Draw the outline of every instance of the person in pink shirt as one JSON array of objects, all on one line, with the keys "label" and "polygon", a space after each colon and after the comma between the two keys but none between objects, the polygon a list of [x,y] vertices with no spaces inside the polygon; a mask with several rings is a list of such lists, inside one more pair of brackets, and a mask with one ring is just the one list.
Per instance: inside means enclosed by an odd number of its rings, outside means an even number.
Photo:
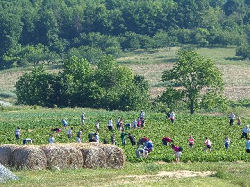
[{"label": "person in pink shirt", "polygon": [[173,152],[174,150],[175,160],[177,163],[180,162],[180,157],[182,154],[182,149],[183,151],[182,147],[175,146],[174,144],[171,145],[172,147]]},{"label": "person in pink shirt", "polygon": [[163,137],[162,140],[163,145],[167,146],[169,143],[172,143],[172,141],[170,137]]},{"label": "person in pink shirt", "polygon": [[240,125],[241,125],[241,118],[239,116],[237,119],[237,124]]},{"label": "person in pink shirt", "polygon": [[211,144],[212,144],[208,137],[206,137],[205,140],[204,144],[206,145],[205,150],[205,151],[209,150],[211,153]]},{"label": "person in pink shirt", "polygon": [[188,140],[189,142],[189,146],[191,149],[194,145],[194,139],[192,135],[191,134]]}]

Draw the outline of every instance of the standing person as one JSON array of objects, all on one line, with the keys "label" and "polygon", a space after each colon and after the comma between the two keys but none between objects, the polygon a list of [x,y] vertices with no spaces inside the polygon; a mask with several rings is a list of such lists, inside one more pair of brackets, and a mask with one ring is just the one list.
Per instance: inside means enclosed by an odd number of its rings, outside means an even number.
[{"label": "standing person", "polygon": [[77,132],[77,136],[76,139],[77,143],[82,143],[82,131],[84,130],[80,129],[78,133]]},{"label": "standing person", "polygon": [[67,121],[64,119],[61,120],[61,121],[64,128],[66,128],[68,125]]},{"label": "standing person", "polygon": [[124,129],[121,134],[121,138],[122,144],[124,147],[126,143],[125,137],[129,134],[125,133]]},{"label": "standing person", "polygon": [[232,111],[229,117],[230,121],[229,120],[230,125],[233,125],[234,124],[235,116],[233,112]]},{"label": "standing person", "polygon": [[250,137],[248,137],[246,141],[246,153],[250,153]]},{"label": "standing person", "polygon": [[128,138],[129,138],[132,145],[132,146],[136,145],[136,141],[134,136],[131,135],[131,133],[128,133]]},{"label": "standing person", "polygon": [[111,144],[115,145],[115,135],[114,132],[111,136]]},{"label": "standing person", "polygon": [[71,138],[73,134],[73,127],[71,127],[67,132],[68,139],[72,139]]},{"label": "standing person", "polygon": [[113,131],[113,123],[111,117],[108,122],[108,129],[109,131]]},{"label": "standing person", "polygon": [[133,122],[133,127],[134,129],[137,128],[137,122],[136,117]]},{"label": "standing person", "polygon": [[175,120],[175,113],[172,111],[170,114],[170,120],[173,124]]},{"label": "standing person", "polygon": [[49,144],[53,144],[55,142],[55,138],[54,138],[53,134],[51,134],[48,141],[49,141]]},{"label": "standing person", "polygon": [[20,134],[21,128],[19,127],[17,127],[15,131],[15,135],[17,141],[18,140],[20,139]]},{"label": "standing person", "polygon": [[141,121],[139,117],[138,118],[137,123],[137,127],[140,128],[141,126]]},{"label": "standing person", "polygon": [[82,112],[81,117],[81,122],[82,126],[84,126],[86,118],[85,119],[85,114],[86,113]]},{"label": "standing person", "polygon": [[141,120],[141,128],[144,128],[145,126],[145,119],[143,117]]},{"label": "standing person", "polygon": [[142,109],[140,112],[139,119],[140,117],[140,120],[145,118],[145,113]]},{"label": "standing person", "polygon": [[96,132],[99,133],[100,127],[100,120],[97,120],[96,123]]},{"label": "standing person", "polygon": [[211,153],[211,144],[212,144],[208,137],[206,137],[205,140],[204,144],[206,145],[205,150],[206,152],[207,150],[208,149]]},{"label": "standing person", "polygon": [[191,134],[188,140],[189,142],[189,146],[191,149],[194,145],[194,139],[192,135]]},{"label": "standing person", "polygon": [[124,123],[122,119],[121,117],[120,121],[119,125],[120,123],[120,130],[123,131],[124,129]]},{"label": "standing person", "polygon": [[242,134],[241,138],[247,138],[248,136],[248,134],[250,131],[249,125],[246,125],[242,130]]},{"label": "standing person", "polygon": [[241,118],[239,116],[237,119],[237,124],[240,125],[241,125]]},{"label": "standing person", "polygon": [[230,140],[228,136],[225,136],[225,140],[224,141],[225,145],[225,149],[228,150],[230,144]]},{"label": "standing person", "polygon": [[121,118],[120,116],[117,120],[116,124],[117,126],[117,130],[120,130],[120,124]]}]

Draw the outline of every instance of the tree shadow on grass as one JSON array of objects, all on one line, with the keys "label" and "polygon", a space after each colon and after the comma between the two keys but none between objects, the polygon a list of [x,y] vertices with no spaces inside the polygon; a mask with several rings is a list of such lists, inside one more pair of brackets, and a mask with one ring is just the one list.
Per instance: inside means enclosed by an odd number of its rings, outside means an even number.
[{"label": "tree shadow on grass", "polygon": [[238,57],[234,56],[236,57],[229,57],[223,58],[226,60],[235,61],[239,61],[243,60],[242,57]]}]

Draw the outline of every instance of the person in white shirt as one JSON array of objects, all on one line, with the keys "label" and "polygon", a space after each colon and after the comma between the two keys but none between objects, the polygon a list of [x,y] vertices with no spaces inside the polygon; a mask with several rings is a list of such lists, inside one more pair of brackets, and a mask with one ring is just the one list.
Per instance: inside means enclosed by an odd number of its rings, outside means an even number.
[{"label": "person in white shirt", "polygon": [[242,130],[242,134],[241,138],[247,138],[248,137],[248,133],[250,133],[250,130],[249,125],[246,125]]},{"label": "person in white shirt", "polygon": [[175,114],[176,113],[172,112],[170,114],[170,120],[173,124],[175,120]]},{"label": "person in white shirt", "polygon": [[96,132],[99,133],[100,127],[100,120],[97,120],[96,123]]},{"label": "person in white shirt", "polygon": [[85,114],[86,113],[82,112],[81,119],[82,126],[84,126],[86,118],[85,119]]},{"label": "person in white shirt", "polygon": [[113,131],[113,123],[111,117],[108,122],[108,127],[109,131]]}]

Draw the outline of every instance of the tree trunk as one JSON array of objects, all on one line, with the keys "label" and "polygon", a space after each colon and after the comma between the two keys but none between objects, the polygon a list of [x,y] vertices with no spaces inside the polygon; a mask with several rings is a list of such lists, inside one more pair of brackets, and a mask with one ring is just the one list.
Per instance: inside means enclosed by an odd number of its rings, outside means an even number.
[{"label": "tree trunk", "polygon": [[190,113],[193,114],[194,114],[195,110],[194,112],[194,100],[192,98],[190,101]]}]

